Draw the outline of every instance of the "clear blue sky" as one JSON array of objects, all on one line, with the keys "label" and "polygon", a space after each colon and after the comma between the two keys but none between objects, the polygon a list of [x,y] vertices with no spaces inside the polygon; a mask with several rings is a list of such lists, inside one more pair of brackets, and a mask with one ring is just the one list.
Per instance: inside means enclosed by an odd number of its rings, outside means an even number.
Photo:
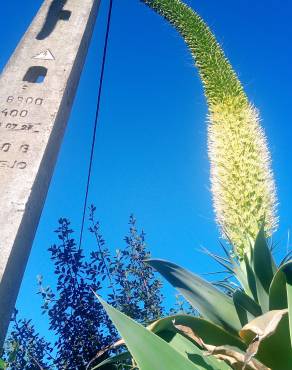
[{"label": "clear blue sky", "polygon": [[[209,187],[209,166],[206,147],[206,106],[201,86],[191,58],[181,38],[169,25],[137,0],[115,0],[106,69],[89,202],[97,204],[97,215],[102,225],[103,235],[112,249],[120,247],[127,228],[128,216],[133,212],[146,232],[149,247],[153,256],[172,260],[201,274],[216,268],[210,260],[197,251],[202,245],[219,252],[218,240],[219,236],[214,220]],[[271,150],[279,198],[280,228],[275,237],[284,252],[287,242],[287,232],[292,222],[292,152],[291,148],[292,124],[292,52],[291,1],[261,0],[232,1],[190,0],[187,2],[200,13],[214,31],[240,77],[252,102],[260,109]],[[78,230],[80,225],[98,80],[108,1],[102,0],[101,9],[77,96],[39,227],[17,304],[23,316],[31,318],[46,333],[46,319],[40,315],[40,298],[36,294],[36,274],[43,274],[47,283],[52,283],[52,267],[47,249],[56,240],[53,231],[60,216],[70,217],[74,229]],[[1,3],[0,42],[1,46],[0,69],[4,66],[41,3],[41,0],[14,0]],[[89,251],[95,245],[92,239],[85,237],[84,248]],[[167,294],[173,294],[172,290],[167,290]]]}]

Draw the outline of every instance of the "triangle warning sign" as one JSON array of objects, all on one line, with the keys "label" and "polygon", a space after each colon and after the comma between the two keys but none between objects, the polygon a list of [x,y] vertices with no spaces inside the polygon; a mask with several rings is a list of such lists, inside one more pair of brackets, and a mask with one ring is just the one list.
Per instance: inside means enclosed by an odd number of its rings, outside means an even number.
[{"label": "triangle warning sign", "polygon": [[50,60],[55,60],[54,56],[53,55],[49,49],[48,49],[46,50],[45,50],[33,57],[33,59]]}]

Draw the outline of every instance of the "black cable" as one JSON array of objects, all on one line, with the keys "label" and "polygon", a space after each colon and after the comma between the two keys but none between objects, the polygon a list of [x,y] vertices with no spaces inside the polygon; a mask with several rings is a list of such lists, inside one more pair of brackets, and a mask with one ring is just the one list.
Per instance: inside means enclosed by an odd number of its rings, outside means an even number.
[{"label": "black cable", "polygon": [[83,213],[82,218],[81,229],[79,243],[79,250],[81,247],[83,237],[84,227],[86,212],[90,183],[92,170],[93,161],[96,138],[96,134],[98,122],[100,107],[104,75],[108,43],[109,34],[110,30],[111,16],[112,12],[113,0],[110,0],[107,21],[107,25],[104,45],[102,62],[98,93],[96,109],[92,141],[91,147],[90,160],[89,164],[85,196],[84,201]]}]

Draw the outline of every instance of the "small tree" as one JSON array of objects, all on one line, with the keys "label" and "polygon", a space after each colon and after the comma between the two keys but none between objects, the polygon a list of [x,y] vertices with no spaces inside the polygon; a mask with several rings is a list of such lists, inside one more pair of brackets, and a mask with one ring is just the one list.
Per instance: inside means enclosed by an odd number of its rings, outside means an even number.
[{"label": "small tree", "polygon": [[[31,370],[36,369],[85,369],[88,363],[95,364],[95,359],[101,352],[115,343],[119,338],[116,330],[92,292],[94,291],[103,296],[107,296],[108,301],[114,306],[140,322],[147,322],[156,319],[162,315],[163,311],[162,304],[161,283],[156,278],[151,268],[145,264],[144,260],[150,257],[145,244],[145,233],[137,231],[135,218],[131,215],[129,221],[130,229],[128,234],[125,238],[126,246],[112,254],[108,248],[101,234],[99,222],[95,220],[95,206],[90,206],[90,224],[89,231],[94,236],[96,243],[96,248],[87,259],[83,250],[77,246],[69,220],[65,218],[61,218],[56,232],[60,241],[49,248],[57,281],[56,288],[44,287],[42,276],[38,276],[39,292],[43,300],[42,307],[43,313],[48,315],[51,330],[56,337],[55,343],[50,344],[45,342],[36,332],[30,321],[24,320],[14,320],[13,328],[7,343],[6,360],[10,352],[11,344],[18,343],[20,349],[10,364],[11,369]],[[52,354],[51,348],[55,349]]]},{"label": "small tree", "polygon": [[163,312],[161,304],[161,295],[160,291],[161,285],[160,281],[156,279],[152,268],[145,264],[145,260],[150,259],[150,254],[147,250],[145,242],[145,232],[138,233],[136,226],[136,220],[132,214],[129,221],[130,229],[129,233],[125,238],[126,248],[117,251],[111,263],[111,272],[114,278],[114,285],[116,288],[116,298],[112,297],[117,304],[113,304],[129,316],[138,318],[136,320],[142,323],[155,320],[161,316]]},{"label": "small tree", "polygon": [[10,334],[10,337],[6,344],[7,361],[10,365],[11,369],[16,370],[24,370],[47,369],[49,368],[45,365],[52,360],[51,354],[52,348],[48,342],[38,334],[31,322],[32,320],[18,319],[16,309],[12,319],[13,323],[13,328]]}]

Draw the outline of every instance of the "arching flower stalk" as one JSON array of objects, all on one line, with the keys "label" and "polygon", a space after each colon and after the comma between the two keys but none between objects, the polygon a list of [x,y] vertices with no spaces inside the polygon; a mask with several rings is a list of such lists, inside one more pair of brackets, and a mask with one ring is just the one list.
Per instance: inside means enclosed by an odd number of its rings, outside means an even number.
[{"label": "arching flower stalk", "polygon": [[208,27],[194,11],[179,0],[141,0],[161,15],[173,25],[183,37],[193,56],[203,84],[209,109],[208,144],[208,149],[211,166],[211,186],[216,219],[223,236],[229,239],[234,247],[234,251],[240,259],[246,253],[250,240],[254,240],[261,226],[264,225],[266,236],[271,236],[277,226],[275,185],[272,172],[269,152],[265,135],[261,126],[258,112],[249,101],[240,82],[218,43]]}]

